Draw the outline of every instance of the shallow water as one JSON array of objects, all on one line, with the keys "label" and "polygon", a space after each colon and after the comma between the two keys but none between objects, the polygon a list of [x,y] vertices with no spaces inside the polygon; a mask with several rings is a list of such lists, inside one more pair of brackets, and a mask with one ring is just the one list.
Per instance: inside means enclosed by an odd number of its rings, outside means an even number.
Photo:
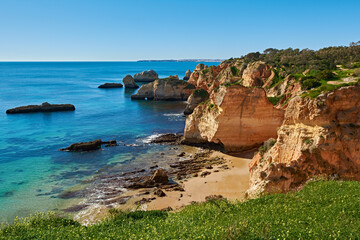
[{"label": "shallow water", "polygon": [[[185,120],[182,114],[185,102],[167,102],[133,101],[129,98],[137,90],[119,89],[98,89],[97,86],[105,82],[120,82],[126,74],[132,74],[153,68],[162,77],[176,74],[182,78],[188,68],[193,70],[198,63],[192,62],[176,63],[94,62],[78,63],[80,62],[53,63],[0,63],[0,221],[10,221],[16,216],[26,216],[37,211],[46,211],[61,208],[65,200],[58,198],[59,194],[98,173],[110,169],[135,169],[144,163],[138,159],[153,153],[166,150],[165,146],[148,144],[149,136],[161,133],[174,132],[182,132]],[[29,104],[40,104],[45,101],[52,103],[70,103],[75,105],[76,112],[38,113],[9,115],[5,114],[6,109]],[[114,139],[122,141],[118,147],[104,148],[100,151],[84,153],[60,152],[56,150],[65,147],[75,142],[88,141],[100,138],[106,140]]]}]

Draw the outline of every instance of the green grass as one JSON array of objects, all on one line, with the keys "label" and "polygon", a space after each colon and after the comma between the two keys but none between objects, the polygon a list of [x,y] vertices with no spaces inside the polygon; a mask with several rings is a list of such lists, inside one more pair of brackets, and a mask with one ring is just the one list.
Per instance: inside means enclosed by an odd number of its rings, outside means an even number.
[{"label": "green grass", "polygon": [[269,101],[275,106],[276,105],[283,99],[284,95],[279,95],[281,96],[269,97],[268,96]]},{"label": "green grass", "polygon": [[99,224],[87,227],[81,226],[74,221],[59,218],[54,215],[39,215],[26,222],[18,221],[12,225],[3,227],[0,231],[0,239],[360,239],[360,183],[351,181],[319,181],[309,183],[303,190],[294,193],[269,195],[241,203],[231,203],[225,200],[211,201],[205,203],[191,205],[178,212],[170,212],[152,211],[144,212],[140,211],[127,213],[113,211],[113,215]]},{"label": "green grass", "polygon": [[337,85],[327,84],[326,81],[322,81],[321,80],[322,84],[320,87],[313,89],[310,90],[302,94],[302,97],[316,98],[322,93],[326,92],[333,91],[342,87],[356,85],[357,83],[358,82],[345,83]]}]

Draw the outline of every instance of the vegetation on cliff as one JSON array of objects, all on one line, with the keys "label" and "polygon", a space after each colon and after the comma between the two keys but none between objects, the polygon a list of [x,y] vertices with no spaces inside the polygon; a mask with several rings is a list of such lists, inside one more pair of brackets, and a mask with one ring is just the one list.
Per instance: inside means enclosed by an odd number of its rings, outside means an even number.
[{"label": "vegetation on cliff", "polygon": [[17,219],[13,225],[3,225],[0,231],[0,239],[355,239],[360,238],[360,183],[349,181],[317,181],[308,183],[302,191],[285,194],[275,194],[263,196],[257,199],[244,202],[232,203],[226,200],[211,200],[205,203],[189,205],[179,212],[151,211],[119,212],[113,209],[111,217],[98,224],[86,227],[72,220],[60,218],[53,214],[40,214],[24,220]]}]

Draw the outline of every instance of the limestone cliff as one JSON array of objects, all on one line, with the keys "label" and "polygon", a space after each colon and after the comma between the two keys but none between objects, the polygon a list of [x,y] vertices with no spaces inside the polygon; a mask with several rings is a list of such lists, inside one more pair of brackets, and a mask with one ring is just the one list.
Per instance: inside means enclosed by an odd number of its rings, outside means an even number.
[{"label": "limestone cliff", "polygon": [[301,187],[306,181],[316,176],[320,176],[331,177],[337,179],[345,179],[360,180],[360,86],[352,86],[350,87],[343,87],[332,92],[323,93],[317,99],[303,98],[298,96],[291,99],[285,113],[284,124],[278,129],[278,137],[275,144],[267,151],[261,152],[257,154],[249,165],[251,177],[251,187],[248,192],[250,196],[255,196],[262,192],[284,192]]},{"label": "limestone cliff", "polygon": [[154,80],[155,81],[141,86],[137,93],[131,96],[132,99],[136,99],[159,100],[177,100],[186,101],[187,99],[193,91],[195,87],[191,84],[187,83],[187,82],[182,80],[178,80],[178,77],[168,77],[170,78]]},{"label": "limestone cliff", "polygon": [[260,88],[249,88],[238,85],[233,85],[229,86],[220,86],[217,90],[212,92],[209,100],[202,103],[197,106],[192,114],[187,117],[184,135],[186,143],[195,144],[207,143],[220,145],[228,152],[236,152],[256,147],[260,145],[269,138],[278,136],[276,130],[281,124],[283,120],[283,110],[275,109],[267,98],[264,90]]}]

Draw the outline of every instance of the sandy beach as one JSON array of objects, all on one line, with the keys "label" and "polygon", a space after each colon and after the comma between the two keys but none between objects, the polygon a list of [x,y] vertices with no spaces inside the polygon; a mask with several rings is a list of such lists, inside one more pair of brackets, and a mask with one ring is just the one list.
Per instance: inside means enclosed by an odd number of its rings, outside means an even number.
[{"label": "sandy beach", "polygon": [[[175,191],[171,189],[162,189],[166,196],[160,197],[156,194],[157,188],[142,188],[133,190],[129,190],[121,194],[121,198],[129,198],[125,204],[118,204],[113,208],[125,211],[142,210],[161,210],[168,209],[172,211],[176,211],[193,202],[201,202],[206,201],[206,197],[220,195],[224,198],[231,200],[245,200],[245,193],[249,186],[249,176],[248,165],[254,153],[248,152],[235,156],[228,155],[217,151],[210,151],[208,159],[222,159],[222,163],[218,165],[213,165],[210,169],[204,168],[197,174],[179,180],[173,179],[177,183],[184,189],[180,191]],[[93,205],[86,209],[76,214],[75,219],[85,225],[92,224],[109,216],[109,208],[102,205]]]}]

